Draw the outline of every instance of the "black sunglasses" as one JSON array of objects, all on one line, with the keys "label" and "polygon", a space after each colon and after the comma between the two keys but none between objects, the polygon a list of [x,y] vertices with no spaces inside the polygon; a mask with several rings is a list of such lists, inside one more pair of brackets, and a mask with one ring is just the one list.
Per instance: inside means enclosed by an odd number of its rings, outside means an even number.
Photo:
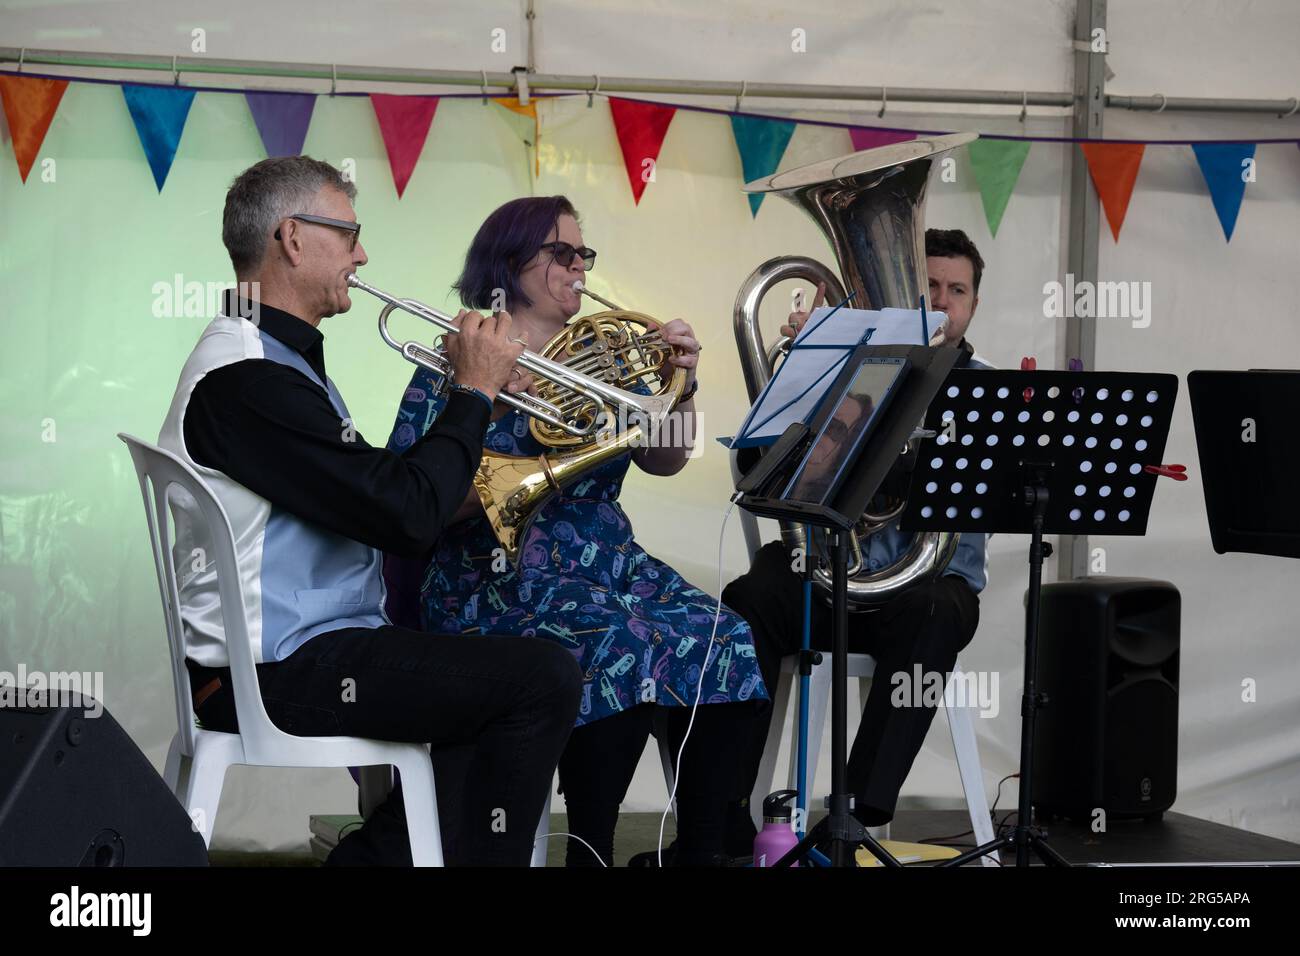
[{"label": "black sunglasses", "polygon": [[593,270],[597,252],[587,247],[576,248],[567,242],[557,241],[543,244],[539,249],[551,251],[553,259],[561,266],[568,267],[576,255],[582,258],[587,270]]},{"label": "black sunglasses", "polygon": [[[323,225],[343,230],[350,233],[350,240],[349,251],[354,250],[359,238],[361,226],[359,222],[353,222],[306,214],[293,214],[286,218]],[[278,228],[273,235],[276,240],[281,240],[281,232]]]}]

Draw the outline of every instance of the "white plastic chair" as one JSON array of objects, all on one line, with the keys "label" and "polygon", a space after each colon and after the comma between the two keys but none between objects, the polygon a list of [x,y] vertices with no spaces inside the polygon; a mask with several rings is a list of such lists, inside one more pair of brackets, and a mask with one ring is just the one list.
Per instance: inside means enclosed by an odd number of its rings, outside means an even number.
[{"label": "white plastic chair", "polygon": [[[386,788],[376,785],[396,767],[401,771],[412,859],[416,866],[443,866],[443,861],[432,767],[427,746],[341,736],[299,737],[285,733],[270,721],[262,702],[246,625],[245,600],[237,570],[233,538],[226,512],[199,475],[174,454],[122,432],[117,435],[128,446],[137,472],[146,513],[170,651],[178,730],[170,745],[163,777],[186,809],[206,844],[210,843],[226,771],[232,765],[288,767],[363,767],[363,811],[369,813]],[[205,558],[215,563],[225,637],[232,674],[239,733],[226,733],[198,728],[193,710],[190,682],[185,663],[182,623],[172,549],[175,536],[168,504],[185,493],[199,506],[207,526],[212,553]]]},{"label": "white plastic chair", "polygon": [[[992,841],[993,833],[970,706],[945,708],[959,773],[977,845]],[[769,733],[751,801],[751,812],[755,825],[762,829],[762,801],[771,792],[790,699],[798,666],[798,655],[789,655],[782,660],[777,689],[769,688],[773,709]],[[810,788],[814,785],[831,689],[831,669],[828,655],[823,664],[814,667],[810,680],[809,704],[807,780]],[[859,678],[860,698],[865,702],[875,667],[875,660],[871,655],[850,653],[848,657],[848,678]],[[761,533],[755,516],[741,509],[740,519],[744,540],[752,562],[761,544]],[[788,780],[789,790],[796,787],[797,761],[792,747]],[[742,478],[734,449],[729,456],[734,484]],[[875,839],[888,839],[890,827],[886,825],[868,829]],[[999,866],[998,862],[989,854],[980,859],[983,866]],[[960,679],[961,670],[957,662],[949,682]]]}]

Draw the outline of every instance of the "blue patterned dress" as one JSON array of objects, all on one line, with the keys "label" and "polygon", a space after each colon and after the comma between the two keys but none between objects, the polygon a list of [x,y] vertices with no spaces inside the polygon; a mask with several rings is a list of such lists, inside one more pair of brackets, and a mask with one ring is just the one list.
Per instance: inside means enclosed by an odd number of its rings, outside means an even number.
[{"label": "blue patterned dress", "polygon": [[[721,703],[766,698],[749,627],[741,617],[723,606],[713,647],[706,660],[717,601],[636,545],[631,524],[616,500],[632,458],[630,452],[600,466],[542,507],[522,546],[519,565],[500,572],[492,570],[492,552],[500,546],[484,516],[449,527],[438,541],[420,589],[421,622],[425,630],[442,633],[542,636],[568,649],[583,668],[585,680],[577,727],[646,702],[688,707],[694,702],[702,667],[705,672],[701,703]],[[432,375],[418,368],[405,394],[387,447],[400,453],[422,436],[442,408],[442,400],[432,398]],[[510,455],[536,455],[545,450],[530,434],[527,416],[512,410],[487,428],[485,448]]]}]

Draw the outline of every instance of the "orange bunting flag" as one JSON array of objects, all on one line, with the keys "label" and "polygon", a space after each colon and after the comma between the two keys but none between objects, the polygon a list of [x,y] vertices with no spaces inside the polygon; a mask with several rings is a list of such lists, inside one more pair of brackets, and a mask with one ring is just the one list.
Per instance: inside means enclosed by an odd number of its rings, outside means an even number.
[{"label": "orange bunting flag", "polygon": [[0,96],[8,123],[14,151],[22,181],[26,181],[69,81],[11,75],[0,77]]},{"label": "orange bunting flag", "polygon": [[1087,161],[1091,177],[1102,204],[1114,238],[1117,243],[1145,149],[1145,144],[1121,143],[1081,143],[1080,147]]}]

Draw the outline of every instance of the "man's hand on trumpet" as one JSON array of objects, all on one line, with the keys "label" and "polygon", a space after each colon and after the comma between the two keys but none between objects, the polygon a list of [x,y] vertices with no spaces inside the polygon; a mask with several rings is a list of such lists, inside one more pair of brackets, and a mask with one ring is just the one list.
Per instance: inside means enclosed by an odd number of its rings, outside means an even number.
[{"label": "man's hand on trumpet", "polygon": [[512,394],[529,390],[534,383],[531,374],[517,366],[518,359],[526,349],[526,340],[511,333],[512,321],[508,312],[503,311],[486,317],[477,312],[461,309],[454,321],[459,333],[446,335],[443,340],[447,355],[453,366],[455,383],[483,391],[493,402],[502,390]]}]

